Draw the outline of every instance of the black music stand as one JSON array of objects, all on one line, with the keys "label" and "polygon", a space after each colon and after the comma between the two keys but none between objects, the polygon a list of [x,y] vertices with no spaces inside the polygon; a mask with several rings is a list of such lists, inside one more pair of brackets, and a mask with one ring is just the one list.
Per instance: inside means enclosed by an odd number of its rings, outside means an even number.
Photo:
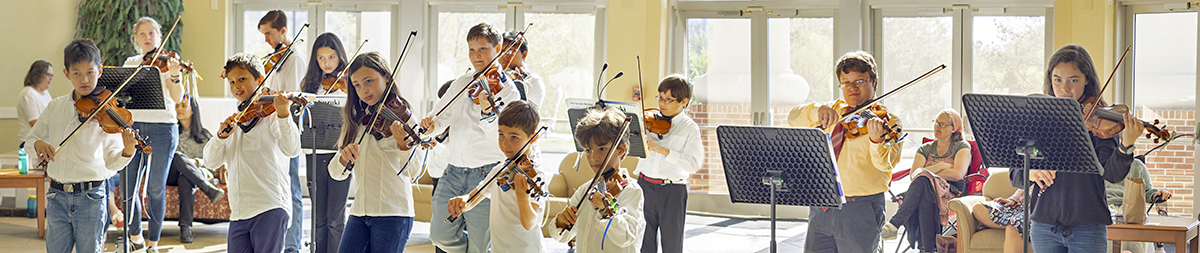
[{"label": "black music stand", "polygon": [[[297,105],[293,105],[292,112],[297,125],[301,128],[301,149],[311,149],[310,162],[313,166],[306,166],[309,172],[306,182],[311,196],[316,196],[316,192],[313,173],[329,173],[315,170],[317,149],[332,150],[339,150],[338,142],[343,124],[342,112],[347,96],[343,94],[337,95],[320,95],[312,96],[312,100],[307,108]],[[316,248],[315,234],[310,234],[309,245],[310,250]],[[310,233],[315,233],[316,223],[312,221]],[[315,219],[315,207],[311,216]]]},{"label": "black music stand", "polygon": [[[115,98],[125,109],[138,110],[144,109],[155,110],[160,110],[167,109],[165,104],[160,72],[157,67],[150,66],[144,68],[133,77],[122,91],[116,94]],[[98,86],[106,87],[109,91],[114,91],[128,78],[138,69],[135,67],[104,67],[101,75],[98,80]]]},{"label": "black music stand", "polygon": [[[1029,179],[1029,169],[1054,170],[1058,172],[1093,174],[1103,174],[1103,169],[1095,153],[1089,132],[1084,126],[1081,106],[1074,99],[1037,96],[1025,96],[978,94],[971,93],[963,95],[963,103],[986,167],[1006,167],[1018,169],[1024,168],[1025,178]],[[1028,251],[1030,222],[1029,200],[1022,207],[1024,211],[1024,249]],[[1022,182],[1013,182],[1013,185],[1025,189],[1025,199],[1030,200],[1032,183],[1027,179]]]},{"label": "black music stand", "polygon": [[[97,82],[97,86],[104,87],[110,91],[115,91],[128,79],[130,80],[121,91],[116,93],[113,97],[123,107],[127,109],[134,109],[165,110],[166,108],[162,87],[160,72],[157,67],[149,66],[137,71],[138,67],[104,67]],[[142,155],[142,163],[137,165],[131,176],[128,165],[118,173],[122,184],[129,182],[128,178],[133,176],[136,181],[121,192],[121,203],[125,211],[124,215],[125,225],[123,232],[124,247],[130,247],[130,238],[128,226],[140,226],[141,217],[132,217],[132,211],[137,194],[142,187],[143,179],[148,172],[149,155],[139,150],[134,155]],[[136,71],[137,76],[133,76]]]},{"label": "black music stand", "polygon": [[[635,113],[626,111],[621,107],[616,107],[624,113],[626,117],[631,117],[636,120],[631,121],[628,134],[629,143],[629,147],[627,156],[643,158],[647,158],[647,151],[645,147],[645,133],[643,118],[641,112]],[[573,137],[575,132],[575,128],[578,123],[586,114],[587,110],[592,108],[572,108],[567,111]],[[581,143],[574,141],[575,145],[576,151],[582,153],[584,149]]]},{"label": "black music stand", "polygon": [[828,135],[817,128],[793,128],[720,125],[717,129],[717,139],[726,175],[726,180],[732,202],[737,203],[771,204],[771,235],[770,252],[777,252],[776,232],[776,204],[800,206],[839,208],[845,201],[840,180]]}]

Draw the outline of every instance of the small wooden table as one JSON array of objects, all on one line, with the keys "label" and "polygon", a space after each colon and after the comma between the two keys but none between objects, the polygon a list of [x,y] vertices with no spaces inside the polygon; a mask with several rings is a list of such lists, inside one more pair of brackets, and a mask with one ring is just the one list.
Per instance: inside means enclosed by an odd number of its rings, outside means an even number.
[{"label": "small wooden table", "polygon": [[39,237],[45,238],[45,221],[46,215],[45,208],[47,204],[46,195],[47,190],[46,181],[46,177],[43,171],[31,170],[28,175],[12,174],[0,174],[0,188],[37,188],[37,218]]},{"label": "small wooden table", "polygon": [[1107,226],[1108,240],[1113,241],[1113,246],[1114,252],[1120,252],[1120,241],[1136,241],[1151,242],[1174,243],[1176,246],[1176,252],[1183,253],[1189,249],[1193,252],[1197,252],[1198,241],[1197,236],[1197,228],[1200,227],[1200,220],[1188,217],[1170,217],[1149,215],[1145,224],[1116,224]]}]

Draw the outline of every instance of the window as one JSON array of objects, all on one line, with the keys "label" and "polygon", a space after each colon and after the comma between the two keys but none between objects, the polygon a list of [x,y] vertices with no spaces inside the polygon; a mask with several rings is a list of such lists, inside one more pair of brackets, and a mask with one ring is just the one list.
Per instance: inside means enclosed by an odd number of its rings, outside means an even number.
[{"label": "window", "polygon": [[750,65],[751,21],[746,19],[688,18],[686,24],[685,57],[686,75],[692,83],[694,96],[693,102],[688,108],[689,113],[701,128],[701,138],[704,148],[701,170],[693,174],[689,185],[692,192],[728,193],[724,179],[723,166],[717,146],[715,127],[722,124],[751,125]]},{"label": "window", "polygon": [[[541,142],[544,151],[557,151],[566,152],[573,151],[574,146],[568,120],[554,120],[567,118],[565,98],[593,98],[595,77],[594,73],[595,61],[595,13],[525,13],[524,24],[534,23],[526,37],[528,43],[529,53],[526,59],[526,65],[529,70],[537,74],[543,79],[545,94],[540,110],[544,122],[553,122],[552,135]],[[513,29],[524,29],[523,26]]]},{"label": "window", "polygon": [[836,59],[833,53],[833,18],[825,17],[802,17],[798,18],[769,18],[769,42],[770,100],[773,113],[772,121],[774,126],[788,126],[787,117],[794,106],[817,102],[826,102],[834,99],[833,90],[837,88],[837,81],[834,75],[834,66]]},{"label": "window", "polygon": [[[275,51],[273,45],[269,45],[264,42],[264,38],[262,34],[259,30],[258,24],[260,20],[269,10],[248,10],[243,13],[243,33],[242,52],[250,53],[259,56],[264,56]],[[294,38],[300,27],[307,23],[309,19],[308,15],[308,11],[292,11],[284,10],[287,17],[287,32],[286,36],[290,39]],[[311,41],[307,35],[301,35],[300,38],[306,41]],[[299,45],[308,45],[307,43],[301,42],[297,43],[294,41],[293,43]],[[305,29],[306,34],[313,27],[311,26]],[[311,53],[306,50],[305,55]]]},{"label": "window", "polygon": [[345,48],[347,57],[353,59],[355,53],[364,39],[368,40],[359,53],[378,52],[389,59],[389,63],[395,64],[395,60],[391,54],[391,19],[391,13],[386,11],[325,11],[325,32],[330,32],[336,34]]},{"label": "window", "polygon": [[[1132,7],[1132,26],[1132,51],[1125,62],[1132,63],[1132,107],[1136,116],[1145,121],[1152,122],[1157,120],[1166,125],[1166,129],[1181,134],[1195,134],[1195,125],[1197,62],[1197,13],[1193,11],[1183,12],[1167,12],[1163,10],[1148,10],[1142,6]],[[1172,191],[1175,196],[1161,206],[1169,213],[1193,213],[1193,181],[1192,173],[1195,155],[1193,146],[1190,142],[1195,138],[1188,137],[1174,141],[1146,157],[1146,165],[1153,184],[1158,188]],[[1136,144],[1138,155],[1160,145],[1142,137]],[[1102,81],[1110,70],[1100,70]]]},{"label": "window", "polygon": [[[883,41],[882,60],[877,52],[875,56],[880,69],[880,79],[877,84],[883,87],[876,89],[876,98],[916,78],[941,64],[946,64],[948,68],[917,83],[902,91],[904,95],[893,96],[882,102],[888,107],[889,112],[900,118],[903,130],[932,128],[930,122],[941,111],[951,107],[953,94],[951,84],[952,75],[951,62],[953,52],[952,37],[953,17],[883,17],[882,23]],[[905,150],[915,150],[917,145],[906,145]],[[910,136],[908,140],[920,140],[915,136]]]},{"label": "window", "polygon": [[[473,69],[468,56],[468,49],[466,35],[470,28],[482,22],[487,22],[505,31],[504,25],[505,15],[504,13],[450,12],[438,13],[437,64],[437,73],[434,81],[439,88],[444,82],[453,80]],[[448,91],[448,93],[457,91]]]},{"label": "window", "polygon": [[973,45],[972,76],[973,92],[980,93],[1010,94],[1023,95],[1043,92],[1045,64],[1045,16],[975,16],[972,29]]}]

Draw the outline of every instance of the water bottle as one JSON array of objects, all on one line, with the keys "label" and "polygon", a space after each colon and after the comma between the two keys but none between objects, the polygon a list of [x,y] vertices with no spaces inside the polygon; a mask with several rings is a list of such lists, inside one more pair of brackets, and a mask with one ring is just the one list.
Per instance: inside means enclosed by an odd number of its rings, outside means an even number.
[{"label": "water bottle", "polygon": [[18,168],[20,172],[20,174],[25,175],[23,174],[28,174],[28,156],[26,152],[25,152],[23,148],[19,148],[21,149],[18,149]]},{"label": "water bottle", "polygon": [[37,196],[35,195],[30,195],[27,201],[28,213],[28,218],[37,218]]}]

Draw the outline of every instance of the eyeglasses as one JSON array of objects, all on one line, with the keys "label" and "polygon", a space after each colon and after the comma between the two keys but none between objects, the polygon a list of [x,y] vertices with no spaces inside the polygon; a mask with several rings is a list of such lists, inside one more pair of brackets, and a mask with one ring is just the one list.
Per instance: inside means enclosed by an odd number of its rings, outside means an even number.
[{"label": "eyeglasses", "polygon": [[680,101],[676,99],[665,98],[656,95],[655,97],[658,102],[663,103],[670,103],[676,102]]},{"label": "eyeglasses", "polygon": [[951,123],[947,123],[939,122],[935,120],[933,121],[932,122],[936,125],[934,126],[943,127],[950,127],[954,125]]},{"label": "eyeglasses", "polygon": [[855,81],[847,83],[841,83],[840,86],[842,88],[847,88],[851,86],[860,87],[862,87],[869,82],[868,81],[867,79],[860,79]]}]

